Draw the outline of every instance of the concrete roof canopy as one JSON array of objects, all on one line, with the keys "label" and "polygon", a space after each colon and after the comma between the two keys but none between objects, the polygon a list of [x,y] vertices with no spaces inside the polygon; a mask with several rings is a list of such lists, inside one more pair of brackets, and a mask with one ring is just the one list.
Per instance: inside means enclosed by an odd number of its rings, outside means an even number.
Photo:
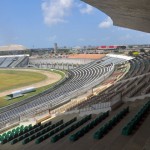
[{"label": "concrete roof canopy", "polygon": [[150,33],[150,0],[81,0],[97,8],[105,13],[109,16],[110,16],[113,21],[113,23],[114,25],[124,27],[141,31]]}]

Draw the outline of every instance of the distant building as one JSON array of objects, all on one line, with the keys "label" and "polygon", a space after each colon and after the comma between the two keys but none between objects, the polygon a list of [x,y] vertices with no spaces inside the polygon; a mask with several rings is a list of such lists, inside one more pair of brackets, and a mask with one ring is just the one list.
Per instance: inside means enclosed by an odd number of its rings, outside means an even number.
[{"label": "distant building", "polygon": [[1,46],[0,47],[0,55],[11,55],[26,54],[30,54],[30,52],[27,48],[22,45],[11,44],[13,45]]},{"label": "distant building", "polygon": [[86,53],[95,54],[95,53],[99,54],[104,53],[116,52],[121,51],[126,49],[126,46],[101,46],[93,47],[95,46],[92,47],[87,49]]},{"label": "distant building", "polygon": [[58,48],[57,43],[54,43],[54,53],[57,53]]}]

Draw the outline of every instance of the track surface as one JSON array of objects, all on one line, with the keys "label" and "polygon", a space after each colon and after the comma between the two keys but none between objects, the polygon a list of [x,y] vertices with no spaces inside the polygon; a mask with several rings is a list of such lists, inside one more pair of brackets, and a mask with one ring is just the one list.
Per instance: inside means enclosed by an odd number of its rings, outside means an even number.
[{"label": "track surface", "polygon": [[17,69],[17,71],[28,71],[32,72],[30,71],[40,73],[47,76],[48,77],[44,80],[40,82],[32,84],[32,85],[25,86],[18,88],[5,91],[0,93],[0,97],[6,96],[7,95],[14,91],[20,90],[26,88],[33,86],[33,87],[37,88],[51,84],[56,82],[61,79],[61,75],[60,75],[56,73],[43,70],[42,71],[40,70],[23,69]]}]

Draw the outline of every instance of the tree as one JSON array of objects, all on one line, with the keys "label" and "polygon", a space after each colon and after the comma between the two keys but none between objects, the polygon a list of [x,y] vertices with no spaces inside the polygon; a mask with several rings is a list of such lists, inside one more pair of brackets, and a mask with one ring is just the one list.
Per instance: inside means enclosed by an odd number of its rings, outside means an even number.
[{"label": "tree", "polygon": [[140,49],[140,53],[141,52],[145,53],[145,50],[144,49]]}]

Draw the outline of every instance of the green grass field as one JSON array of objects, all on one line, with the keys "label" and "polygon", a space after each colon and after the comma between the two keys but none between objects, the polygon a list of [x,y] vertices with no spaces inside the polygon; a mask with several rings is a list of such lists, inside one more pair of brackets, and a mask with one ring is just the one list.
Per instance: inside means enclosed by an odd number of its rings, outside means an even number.
[{"label": "green grass field", "polygon": [[45,80],[47,77],[45,75],[35,72],[28,71],[24,71],[8,70],[0,70],[0,92],[10,89],[12,89],[24,86],[31,85],[31,84],[39,82]]},{"label": "green grass field", "polygon": [[[16,98],[12,100],[9,100],[9,101],[4,98],[6,97],[0,97],[0,108],[6,106],[7,106],[14,103],[21,101],[25,99],[33,96],[43,92],[48,89],[50,88],[58,82],[60,81],[58,81],[54,83],[46,86],[41,87],[36,89],[36,92],[32,92],[23,96],[23,97]],[[61,72],[63,71],[53,70],[54,71],[46,70],[48,71],[56,73],[61,75],[61,80],[65,77],[65,73]]]}]

